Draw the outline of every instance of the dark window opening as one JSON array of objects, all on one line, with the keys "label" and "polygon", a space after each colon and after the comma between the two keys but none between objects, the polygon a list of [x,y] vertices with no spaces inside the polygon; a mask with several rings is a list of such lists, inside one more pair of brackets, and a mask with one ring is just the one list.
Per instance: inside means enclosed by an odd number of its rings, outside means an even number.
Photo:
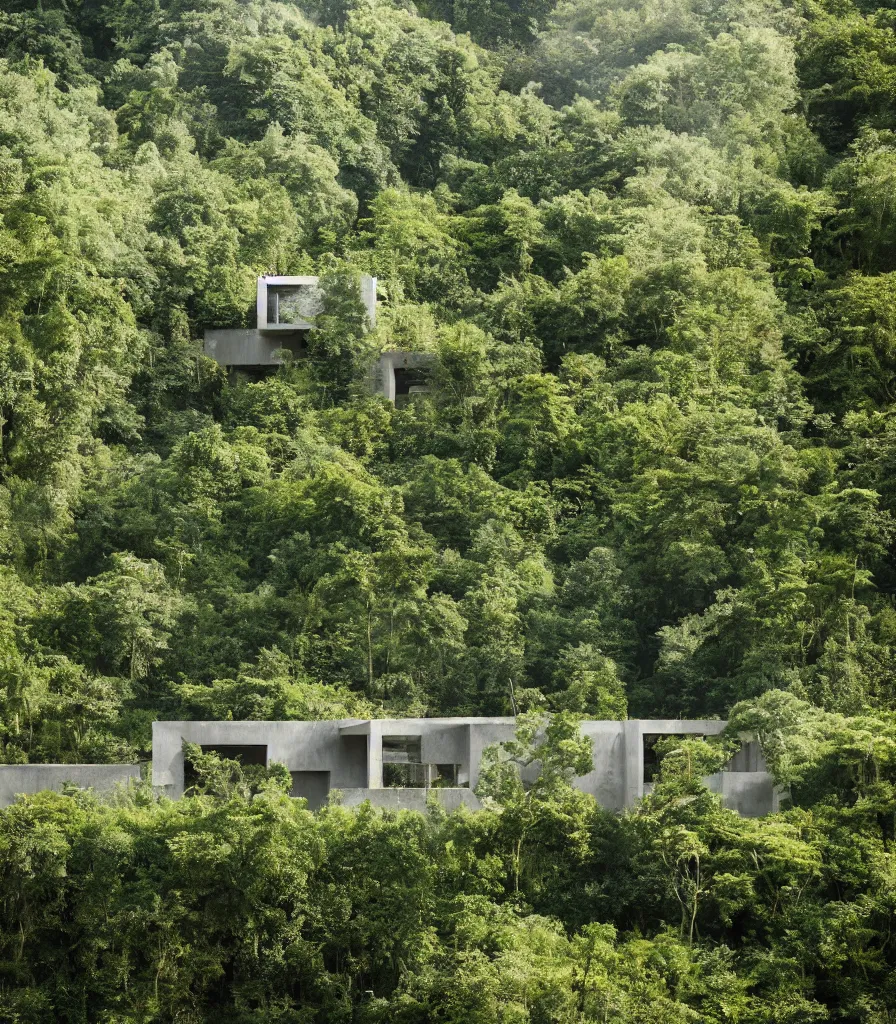
[{"label": "dark window opening", "polygon": [[644,734],[643,735],[643,782],[652,784],[660,769],[662,761],[662,757],[656,749],[656,745],[659,741],[672,738],[679,739],[702,739],[702,734],[673,734],[669,733],[663,734]]},{"label": "dark window opening", "polygon": [[383,763],[383,783],[386,788],[428,788],[428,774],[431,766],[418,763]]},{"label": "dark window opening", "polygon": [[384,736],[382,743],[383,767],[383,785],[388,788],[410,788],[457,787],[461,765],[453,764],[422,763],[422,746],[420,737],[406,737]]},{"label": "dark window opening", "polygon": [[307,354],[306,331],[297,331],[295,332],[285,332],[278,337],[275,352],[283,351],[295,358],[303,357]]},{"label": "dark window opening", "polygon": [[[252,765],[267,766],[267,745],[239,745],[217,744],[203,744],[199,746],[203,753],[214,753],[223,759],[236,761],[244,767]],[[185,789],[197,784],[199,778],[191,765],[188,761],[185,765]]]},{"label": "dark window opening", "polygon": [[461,765],[456,764],[436,764],[432,766],[434,770],[430,785],[437,787],[457,788],[459,785],[458,779]]},{"label": "dark window opening", "polygon": [[410,400],[414,395],[428,392],[430,388],[430,374],[423,368],[415,368],[401,367],[394,370],[396,402],[399,398]]},{"label": "dark window opening", "polygon": [[330,771],[291,771],[292,782],[290,796],[307,800],[309,810],[315,811],[326,805],[330,788]]},{"label": "dark window opening", "polygon": [[427,784],[427,770],[429,766],[421,764],[421,738],[417,736],[384,736],[382,740],[383,782],[384,787],[415,788],[425,788]]}]

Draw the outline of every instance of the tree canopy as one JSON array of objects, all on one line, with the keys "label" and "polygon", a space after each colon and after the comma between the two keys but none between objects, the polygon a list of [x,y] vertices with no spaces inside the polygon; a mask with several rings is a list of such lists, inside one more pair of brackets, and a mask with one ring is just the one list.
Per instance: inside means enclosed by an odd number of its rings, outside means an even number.
[{"label": "tree canopy", "polygon": [[[134,762],[148,756],[152,718],[312,718],[549,713],[574,749],[574,717],[727,717],[761,741],[794,806],[762,823],[732,820],[699,782],[718,750],[669,751],[665,778],[642,809],[616,821],[569,795],[562,758],[536,791],[511,766],[536,756],[537,729],[491,762],[492,811],[446,819],[327,810],[314,818],[277,791],[277,778],[247,781],[207,765],[208,788],[178,805],[33,798],[0,815],[3,885],[0,1014],[12,1020],[455,1021],[886,1021],[892,1019],[892,717],[896,710],[896,403],[896,49],[893,12],[861,0],[559,0],[6,0],[0,13],[0,762]],[[255,281],[263,273],[320,275],[327,300],[307,353],[271,373],[229,373],[202,352],[206,328],[251,326]],[[367,376],[379,352],[399,349],[433,357],[432,391],[396,407],[368,393]],[[362,272],[379,277],[378,326],[366,333],[351,290]]]}]

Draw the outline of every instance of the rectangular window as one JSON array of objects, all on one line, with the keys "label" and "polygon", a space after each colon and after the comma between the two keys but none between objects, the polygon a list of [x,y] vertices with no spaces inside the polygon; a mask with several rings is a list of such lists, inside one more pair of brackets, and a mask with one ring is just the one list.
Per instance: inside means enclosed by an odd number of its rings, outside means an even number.
[{"label": "rectangular window", "polygon": [[430,373],[424,368],[414,368],[396,367],[394,371],[396,404],[401,404],[412,399],[414,395],[426,393],[430,390]]},{"label": "rectangular window", "polygon": [[269,325],[305,324],[322,312],[322,294],[317,285],[303,284],[301,285],[269,285],[267,289],[267,321]]},{"label": "rectangular window", "polygon": [[702,734],[645,734],[643,736],[643,783],[652,784],[660,768],[662,759],[655,748],[658,741],[672,738],[681,739],[703,739]]},{"label": "rectangular window", "polygon": [[[200,744],[200,748],[203,753],[214,753],[223,759],[236,761],[243,766],[255,765],[266,766],[268,758],[268,750],[267,745]],[[198,778],[191,764],[186,762],[184,780],[187,789],[197,784]]]}]

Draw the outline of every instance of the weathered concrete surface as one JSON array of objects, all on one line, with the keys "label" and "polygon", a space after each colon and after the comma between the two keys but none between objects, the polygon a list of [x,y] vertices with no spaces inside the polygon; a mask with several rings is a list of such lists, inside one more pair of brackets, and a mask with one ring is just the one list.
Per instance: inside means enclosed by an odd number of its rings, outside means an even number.
[{"label": "weathered concrete surface", "polygon": [[760,817],[778,810],[781,795],[772,778],[766,771],[725,771],[709,777],[705,780],[711,791],[721,795],[723,805],[735,810],[744,817]]},{"label": "weathered concrete surface", "polygon": [[226,745],[267,745],[267,763],[278,762],[284,764],[291,772],[308,771],[330,772],[330,787],[339,789],[360,787],[367,784],[367,742],[364,736],[341,736],[339,721],[311,722],[210,722],[175,721],[153,723],[153,785],[175,799],[184,792],[184,760],[182,746],[185,741],[205,746]]},{"label": "weathered concrete surface", "polygon": [[463,806],[476,810],[481,806],[478,798],[471,790],[464,788],[432,788],[428,790],[416,788],[394,788],[372,789],[360,788],[341,791],[340,803],[345,806],[354,807],[368,801],[375,806],[390,809],[405,809],[426,812],[428,797],[434,797],[448,813]]},{"label": "weathered concrete surface", "polygon": [[292,352],[294,356],[301,356],[306,346],[301,333],[293,329],[279,333],[263,333],[256,329],[210,329],[205,332],[204,339],[205,354],[223,366],[279,366],[284,361],[279,354],[284,350]]},{"label": "weathered concrete surface", "polygon": [[121,785],[127,785],[130,780],[140,780],[140,769],[138,765],[54,764],[29,764],[25,765],[0,765],[0,806],[10,806],[18,794],[32,794],[47,790],[61,791],[68,783],[82,789],[92,789],[98,792],[109,792]]}]

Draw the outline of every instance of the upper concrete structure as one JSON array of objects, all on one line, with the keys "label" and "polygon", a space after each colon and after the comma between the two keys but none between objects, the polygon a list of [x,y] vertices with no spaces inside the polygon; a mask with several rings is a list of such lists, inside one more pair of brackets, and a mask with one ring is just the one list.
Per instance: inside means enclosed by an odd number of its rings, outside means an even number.
[{"label": "upper concrete structure", "polygon": [[[306,797],[313,808],[324,805],[330,792],[340,790],[344,804],[353,805],[368,799],[381,806],[423,808],[428,790],[449,807],[465,804],[478,807],[474,791],[478,781],[481,756],[487,746],[514,738],[517,721],[512,717],[300,722],[155,722],[153,728],[153,782],[160,791],[177,798],[185,789],[184,741],[255,764],[283,763],[293,775],[293,795]],[[652,753],[655,740],[668,735],[711,736],[723,732],[724,721],[634,720],[581,722],[581,731],[592,742],[593,770],[574,781],[578,788],[593,795],[602,806],[613,811],[629,807],[650,790],[656,760]],[[777,809],[778,796],[755,744],[746,744],[725,771],[707,780],[711,789],[721,794],[724,804],[748,816],[762,815]]]},{"label": "upper concrete structure", "polygon": [[61,791],[69,785],[83,790],[92,789],[98,792],[109,792],[140,778],[139,765],[55,764],[0,765],[0,806],[9,806],[19,794],[32,794],[47,790]]},{"label": "upper concrete structure", "polygon": [[[183,742],[190,742],[250,764],[283,763],[293,775],[292,795],[306,798],[313,809],[324,805],[333,791],[340,791],[342,802],[349,807],[367,800],[382,807],[422,809],[433,794],[450,810],[463,805],[479,807],[475,794],[482,755],[487,746],[515,738],[515,718],[474,718],[355,720],[315,722],[156,722],[153,726],[153,782],[159,792],[179,798],[186,788]],[[581,732],[592,741],[592,771],[573,780],[578,789],[592,794],[603,807],[616,811],[630,806],[651,790],[657,763],[652,747],[661,736],[711,736],[723,732],[725,721],[631,720],[581,722]],[[68,784],[105,793],[140,777],[138,765],[35,765],[0,765],[0,807],[12,803],[17,795],[62,789]],[[720,795],[724,804],[746,816],[759,816],[778,809],[778,794],[756,743],[746,743],[722,773],[707,778],[709,788]]]},{"label": "upper concrete structure", "polygon": [[[265,275],[258,278],[256,300],[256,327],[252,329],[212,329],[205,331],[205,353],[220,364],[231,367],[271,367],[281,365],[284,360],[282,353],[286,351],[297,357],[304,355],[307,347],[305,334],[314,327],[314,320],[323,311],[323,296],[317,276],[293,276]],[[364,274],[361,279],[361,296],[371,328],[376,323],[376,278]]]},{"label": "upper concrete structure", "polygon": [[[208,329],[204,336],[204,353],[222,365],[232,368],[272,368],[283,364],[286,358],[301,358],[307,354],[307,336],[324,307],[324,297],[317,276],[288,276],[266,275],[258,278],[256,301],[256,328]],[[428,372],[435,358],[428,354],[390,351],[380,356],[371,371],[370,384],[372,393],[381,395],[394,404],[402,404],[414,395],[428,390]],[[361,297],[370,327],[375,326],[377,278],[364,274],[360,281]]]}]

